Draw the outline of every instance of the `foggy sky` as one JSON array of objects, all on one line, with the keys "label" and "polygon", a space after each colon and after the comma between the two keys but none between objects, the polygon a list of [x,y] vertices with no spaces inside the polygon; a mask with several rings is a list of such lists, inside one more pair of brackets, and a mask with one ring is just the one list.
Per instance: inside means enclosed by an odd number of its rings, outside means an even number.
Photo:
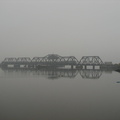
[{"label": "foggy sky", "polygon": [[71,55],[76,57],[79,61],[82,56],[90,56],[94,55],[100,56],[104,63],[106,61],[111,61],[114,63],[120,63],[120,4],[120,0],[78,0],[80,1],[74,0],[63,0],[65,1],[57,0],[45,0],[41,1],[33,0],[0,0],[0,61],[4,60],[5,57],[29,57],[31,58],[36,56],[41,57],[45,56],[48,54],[57,54],[63,56],[67,56]]}]

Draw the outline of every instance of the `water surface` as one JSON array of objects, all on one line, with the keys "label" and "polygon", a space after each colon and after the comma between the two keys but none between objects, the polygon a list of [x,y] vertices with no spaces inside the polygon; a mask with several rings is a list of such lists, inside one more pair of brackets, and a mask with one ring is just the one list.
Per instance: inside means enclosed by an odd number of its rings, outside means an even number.
[{"label": "water surface", "polygon": [[34,70],[0,70],[0,120],[120,120],[120,82],[119,84],[120,78],[120,73],[113,71],[69,71],[71,70],[65,71],[59,71],[57,70],[53,71],[49,70],[45,71],[44,70],[40,71]]}]

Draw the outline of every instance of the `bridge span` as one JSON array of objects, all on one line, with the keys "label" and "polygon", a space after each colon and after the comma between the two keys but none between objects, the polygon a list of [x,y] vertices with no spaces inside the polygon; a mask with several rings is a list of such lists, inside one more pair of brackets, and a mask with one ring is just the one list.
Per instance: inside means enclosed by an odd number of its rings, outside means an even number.
[{"label": "bridge span", "polygon": [[1,67],[6,68],[10,67],[13,68],[40,68],[38,69],[43,68],[64,68],[68,67],[72,69],[87,69],[88,66],[92,66],[92,69],[96,69],[96,67],[102,68],[101,67],[105,66],[105,65],[102,60],[101,60],[99,56],[83,56],[80,60],[79,62],[76,58],[77,57],[71,56],[60,56],[56,54],[49,54],[43,57],[35,57],[31,59],[32,58],[27,57],[11,58],[5,58],[3,62],[1,63]]}]

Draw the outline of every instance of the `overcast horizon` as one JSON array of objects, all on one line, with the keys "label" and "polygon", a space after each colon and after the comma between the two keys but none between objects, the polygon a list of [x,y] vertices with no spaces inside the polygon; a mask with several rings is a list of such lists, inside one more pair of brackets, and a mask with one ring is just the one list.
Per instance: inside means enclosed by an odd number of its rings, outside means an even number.
[{"label": "overcast horizon", "polygon": [[33,0],[20,0],[22,1],[16,0],[0,0],[0,19],[1,17],[0,24],[0,63],[6,57],[30,57],[30,58],[38,56],[39,57],[43,57],[49,54],[57,54],[61,56],[75,56],[79,61],[82,56],[98,56],[104,61],[102,62],[111,61],[114,63],[120,63],[120,54],[119,56],[120,48],[120,14],[119,16],[120,8],[120,1],[116,0],[83,0],[78,1],[74,0],[67,1],[69,0],[62,1],[58,0],[54,1],[50,0],[41,1]]}]

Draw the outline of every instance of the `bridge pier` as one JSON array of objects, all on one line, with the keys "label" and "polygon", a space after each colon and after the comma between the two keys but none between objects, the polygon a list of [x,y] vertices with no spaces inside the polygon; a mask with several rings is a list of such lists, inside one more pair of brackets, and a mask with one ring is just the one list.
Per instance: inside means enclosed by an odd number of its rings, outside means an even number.
[{"label": "bridge pier", "polygon": [[34,68],[34,65],[30,64],[29,63],[28,68]]},{"label": "bridge pier", "polygon": [[20,65],[18,64],[14,64],[14,68],[20,68]]},{"label": "bridge pier", "polygon": [[73,67],[75,66],[71,65],[71,69],[73,69]]},{"label": "bridge pier", "polygon": [[86,66],[85,64],[84,69],[87,69],[87,65]]},{"label": "bridge pier", "polygon": [[1,67],[6,68],[9,66],[6,64],[2,64]]}]

